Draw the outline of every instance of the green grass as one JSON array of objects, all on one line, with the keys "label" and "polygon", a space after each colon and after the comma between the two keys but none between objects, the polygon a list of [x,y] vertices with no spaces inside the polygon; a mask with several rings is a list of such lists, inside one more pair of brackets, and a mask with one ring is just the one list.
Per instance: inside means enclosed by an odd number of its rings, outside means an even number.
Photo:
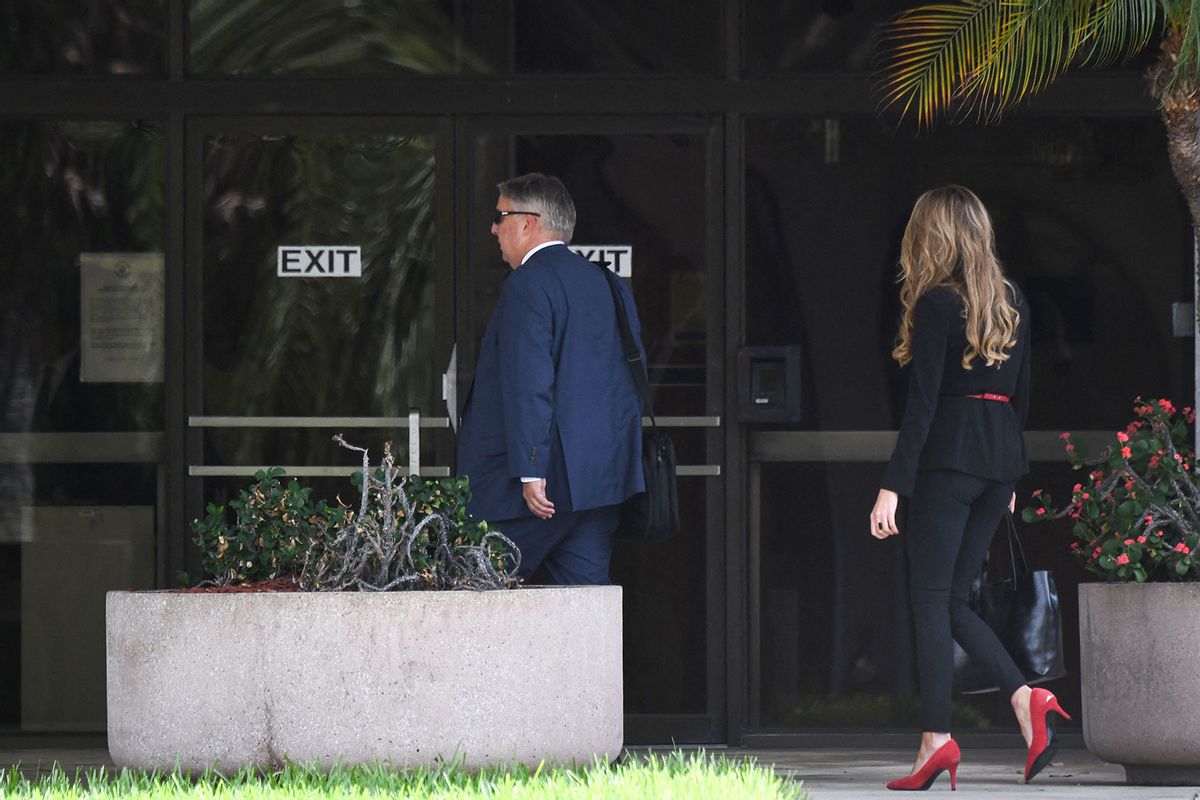
[{"label": "green grass", "polygon": [[211,771],[195,778],[178,772],[167,774],[123,770],[117,775],[98,771],[68,776],[57,766],[48,774],[35,780],[25,779],[18,770],[0,770],[0,796],[7,798],[165,800],[172,798],[283,800],[293,798],[410,798],[414,800],[465,800],[477,798],[503,798],[507,800],[576,800],[649,798],[667,800],[803,800],[806,796],[799,785],[753,763],[677,752],[630,759],[616,766],[600,764],[582,769],[494,769],[475,773],[451,767],[443,770],[416,769],[399,772],[383,767],[336,767],[327,773],[313,767],[291,766],[276,772],[264,773],[248,770],[228,778]]}]

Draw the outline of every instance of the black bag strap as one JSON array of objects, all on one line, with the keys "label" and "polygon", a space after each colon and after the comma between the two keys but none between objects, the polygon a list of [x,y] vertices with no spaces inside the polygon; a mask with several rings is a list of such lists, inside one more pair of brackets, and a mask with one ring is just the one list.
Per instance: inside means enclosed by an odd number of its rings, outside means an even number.
[{"label": "black bag strap", "polygon": [[1030,571],[1023,548],[1016,530],[1013,514],[1010,512],[1006,514],[1007,532],[1007,540],[1010,556],[1010,562],[1014,583],[1019,573],[1024,575]]},{"label": "black bag strap", "polygon": [[596,264],[604,275],[613,298],[622,346],[626,360],[644,407],[651,421],[651,429],[657,433],[657,428],[651,400],[646,367],[629,323],[627,312],[617,284],[618,278],[606,265]]}]

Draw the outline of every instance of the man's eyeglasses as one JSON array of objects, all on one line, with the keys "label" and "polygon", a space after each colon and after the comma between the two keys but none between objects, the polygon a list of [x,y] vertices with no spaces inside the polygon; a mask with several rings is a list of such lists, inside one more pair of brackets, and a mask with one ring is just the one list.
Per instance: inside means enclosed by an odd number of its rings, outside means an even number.
[{"label": "man's eyeglasses", "polygon": [[538,212],[513,210],[514,211],[504,211],[497,209],[494,211],[493,224],[499,225],[505,217],[513,215],[527,215],[537,217],[542,215]]}]

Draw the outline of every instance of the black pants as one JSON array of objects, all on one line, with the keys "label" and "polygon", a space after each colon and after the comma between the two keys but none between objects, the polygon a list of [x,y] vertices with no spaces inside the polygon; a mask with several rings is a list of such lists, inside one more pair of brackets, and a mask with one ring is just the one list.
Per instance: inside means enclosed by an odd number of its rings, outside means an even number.
[{"label": "black pants", "polygon": [[1026,681],[990,627],[969,608],[966,601],[971,582],[978,576],[996,530],[1012,496],[1013,484],[995,482],[951,470],[919,471],[910,501],[906,529],[900,532],[906,541],[909,562],[910,596],[914,617],[923,731],[949,732],[953,661],[953,640],[988,668],[1006,698]]}]

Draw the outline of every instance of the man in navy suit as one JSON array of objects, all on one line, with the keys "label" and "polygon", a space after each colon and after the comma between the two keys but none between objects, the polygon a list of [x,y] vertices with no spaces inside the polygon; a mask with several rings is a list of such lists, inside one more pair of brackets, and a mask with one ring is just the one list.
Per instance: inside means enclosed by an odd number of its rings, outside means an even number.
[{"label": "man in navy suit", "polygon": [[[465,407],[458,442],[458,471],[469,476],[473,498],[468,510],[514,540],[522,552],[520,576],[528,578],[541,566],[554,584],[607,584],[613,539],[623,501],[645,488],[641,462],[641,402],[622,348],[612,292],[602,268],[569,250],[577,213],[565,186],[556,178],[534,173],[499,183],[500,194],[491,231],[497,237],[503,259],[511,268],[481,342],[475,379]],[[640,327],[631,291],[620,281],[619,294],[640,348]]]}]

